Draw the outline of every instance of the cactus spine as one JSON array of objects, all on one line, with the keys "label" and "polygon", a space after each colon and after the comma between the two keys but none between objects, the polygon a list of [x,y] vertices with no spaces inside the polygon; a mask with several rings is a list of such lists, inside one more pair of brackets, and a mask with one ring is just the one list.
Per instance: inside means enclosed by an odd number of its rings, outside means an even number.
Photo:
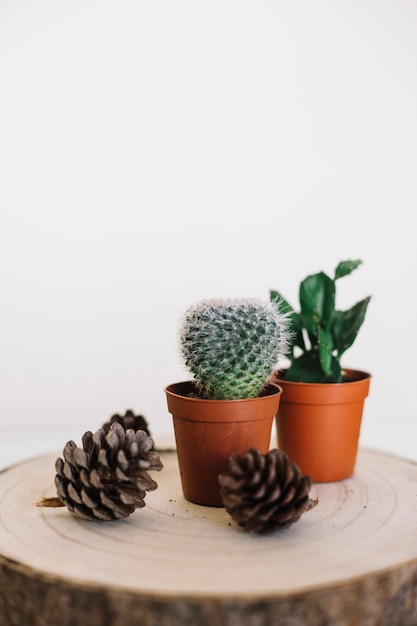
[{"label": "cactus spine", "polygon": [[250,298],[242,299],[213,299],[205,300],[188,308],[183,317],[180,328],[180,344],[182,356],[186,366],[193,376],[201,396],[210,399],[225,399],[229,400],[256,397],[260,394],[269,376],[287,350],[290,339],[287,315],[281,312],[276,303]]}]

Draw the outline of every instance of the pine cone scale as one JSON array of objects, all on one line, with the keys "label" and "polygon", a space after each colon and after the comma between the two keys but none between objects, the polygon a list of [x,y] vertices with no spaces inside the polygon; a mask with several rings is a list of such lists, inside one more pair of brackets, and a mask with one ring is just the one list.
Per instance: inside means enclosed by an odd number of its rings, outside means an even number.
[{"label": "pine cone scale", "polygon": [[79,475],[79,479],[83,487],[87,488],[91,487],[92,483],[91,478],[87,470],[81,470]]},{"label": "pine cone scale", "polygon": [[63,469],[63,473],[66,479],[71,482],[75,482],[76,480],[76,475],[74,474],[74,470],[75,468],[68,463],[70,462],[66,462],[64,465]]},{"label": "pine cone scale", "polygon": [[126,473],[125,474],[119,466],[118,468],[117,466],[115,475],[118,480],[124,482],[128,482],[129,480],[129,478]]},{"label": "pine cone scale", "polygon": [[89,431],[83,434],[82,441],[83,450],[88,454],[92,454],[94,450],[94,442],[92,433]]},{"label": "pine cone scale", "polygon": [[85,505],[89,508],[94,508],[97,504],[93,499],[89,497],[88,493],[83,489],[81,491],[81,503],[79,504],[83,504]]},{"label": "pine cone scale", "polygon": [[64,460],[68,462],[68,463],[72,463],[73,457],[73,451],[76,447],[76,446],[75,442],[71,441],[69,441],[66,445],[63,452]]},{"label": "pine cone scale", "polygon": [[72,460],[77,467],[85,469],[88,469],[88,461],[86,452],[82,449],[76,447],[72,454]]},{"label": "pine cone scale", "polygon": [[59,475],[55,475],[55,484],[57,491],[58,498],[65,503],[66,503],[66,492],[65,488],[64,483]]},{"label": "pine cone scale", "polygon": [[118,451],[117,460],[118,461],[118,465],[122,471],[124,471],[128,470],[129,466],[129,462],[126,456],[126,454],[124,450],[123,449]]},{"label": "pine cone scale", "polygon": [[253,498],[256,500],[258,500],[264,498],[267,492],[268,486],[269,485],[261,484],[258,488],[253,494]]},{"label": "pine cone scale", "polygon": [[76,508],[74,511],[75,514],[87,520],[93,519],[94,520],[110,521],[116,519],[116,517],[106,509],[97,508],[91,509],[91,514],[87,513],[83,510]]},{"label": "pine cone scale", "polygon": [[158,485],[157,484],[151,477],[148,473],[143,473],[139,476],[137,476],[137,485],[145,491],[152,491],[156,489]]},{"label": "pine cone scale", "polygon": [[99,489],[103,488],[103,484],[96,469],[94,469],[88,474],[90,475],[85,475],[85,481],[89,480],[89,483],[94,487],[98,489]]},{"label": "pine cone scale", "polygon": [[297,490],[295,486],[291,486],[286,490],[285,494],[281,500],[281,505],[284,507],[288,504],[292,503],[296,495]]},{"label": "pine cone scale", "polygon": [[79,493],[78,492],[71,483],[68,486],[67,494],[74,502],[78,504],[82,504],[82,499]]}]

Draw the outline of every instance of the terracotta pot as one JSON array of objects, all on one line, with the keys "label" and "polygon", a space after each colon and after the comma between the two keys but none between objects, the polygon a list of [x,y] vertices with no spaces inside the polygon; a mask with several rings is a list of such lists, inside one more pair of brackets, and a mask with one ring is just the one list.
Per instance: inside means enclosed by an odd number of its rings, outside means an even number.
[{"label": "terracotta pot", "polygon": [[314,482],[331,482],[348,478],[353,474],[356,460],[364,402],[369,390],[371,374],[355,370],[343,370],[345,381],[340,383],[308,383],[285,381],[285,375],[275,374],[274,380],[283,390],[278,413],[276,418],[278,447],[286,453],[291,461],[298,465],[303,474],[308,474]]},{"label": "terracotta pot", "polygon": [[227,468],[230,455],[237,452],[243,454],[252,446],[265,454],[270,448],[272,427],[279,404],[282,389],[275,385],[268,385],[263,396],[241,400],[208,400],[190,396],[197,392],[192,381],[187,381],[170,385],[165,388],[169,413],[172,414],[183,494],[186,499],[198,504],[213,506],[223,506],[219,490],[218,475]]}]

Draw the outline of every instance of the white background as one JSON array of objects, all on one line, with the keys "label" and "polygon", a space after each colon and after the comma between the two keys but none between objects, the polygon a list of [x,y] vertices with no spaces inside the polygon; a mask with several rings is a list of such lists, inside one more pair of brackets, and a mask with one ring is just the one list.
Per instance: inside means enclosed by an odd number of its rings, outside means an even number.
[{"label": "white background", "polygon": [[369,294],[373,296],[365,323],[343,365],[369,371],[374,375],[364,414],[363,443],[417,457],[415,382],[417,345],[416,316],[416,229],[414,224],[417,196],[417,4],[412,0],[148,0],[0,0],[0,251],[1,259],[0,388],[1,464],[52,445],[61,448],[69,437],[79,442],[85,430],[95,430],[114,413],[130,408],[146,417],[156,438],[172,432],[163,387],[187,378],[177,351],[178,319],[186,307],[204,297],[253,296],[268,299],[270,288],[282,291],[297,309],[299,281],[320,270],[332,273],[339,260],[361,258],[364,265],[339,283],[338,306],[345,309]]}]

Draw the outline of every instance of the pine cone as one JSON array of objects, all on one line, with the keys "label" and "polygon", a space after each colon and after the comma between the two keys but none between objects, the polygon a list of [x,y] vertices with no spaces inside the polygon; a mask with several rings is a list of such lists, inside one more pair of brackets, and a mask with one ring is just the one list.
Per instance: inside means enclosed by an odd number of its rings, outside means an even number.
[{"label": "pine cone", "polygon": [[77,447],[72,440],[65,445],[63,452],[64,459],[58,458],[55,465],[56,471],[55,481],[58,497],[76,517],[94,520],[112,520],[129,516],[136,508],[145,506],[144,499],[147,491],[155,490],[158,486],[146,470],[161,470],[163,466],[159,456],[153,449],[153,440],[142,430],[124,429],[120,423],[114,423],[106,434],[104,429],[99,429],[94,435],[88,430],[82,438],[82,448]]},{"label": "pine cone", "polygon": [[287,455],[282,451],[275,449],[263,454],[252,448],[245,455],[235,454],[230,457],[228,469],[219,475],[220,492],[225,509],[244,530],[264,534],[273,532],[289,526],[298,520],[304,511],[310,508],[309,504],[308,495],[311,485],[310,476],[301,476],[300,471],[296,465],[289,462]]},{"label": "pine cone", "polygon": [[123,416],[119,414],[115,414],[111,417],[109,421],[105,422],[102,427],[106,433],[109,431],[111,425],[116,422],[121,424],[125,430],[132,429],[136,431],[141,430],[145,431],[150,437],[151,435],[147,421],[144,416],[140,415],[135,415],[131,409],[128,409]]}]

